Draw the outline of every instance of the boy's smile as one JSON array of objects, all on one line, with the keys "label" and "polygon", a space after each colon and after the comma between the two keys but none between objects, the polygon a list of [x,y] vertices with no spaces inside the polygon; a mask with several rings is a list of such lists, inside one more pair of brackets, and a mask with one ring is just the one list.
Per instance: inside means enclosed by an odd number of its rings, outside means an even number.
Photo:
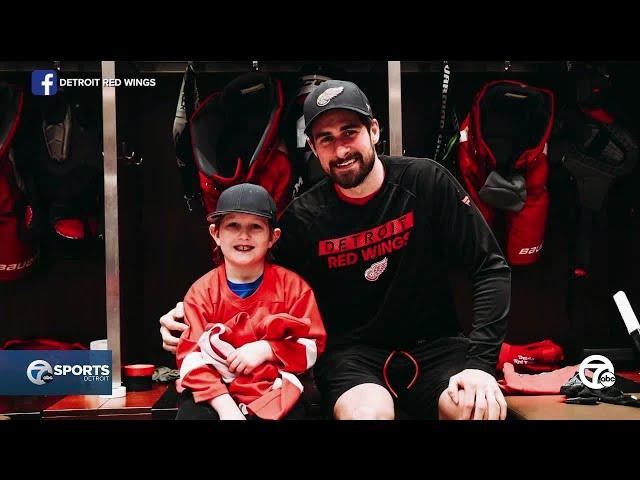
[{"label": "boy's smile", "polygon": [[240,212],[227,214],[210,227],[210,233],[221,250],[224,258],[227,275],[237,280],[248,279],[259,276],[262,272],[268,251],[279,237],[280,229],[272,229],[267,219],[257,215]]}]

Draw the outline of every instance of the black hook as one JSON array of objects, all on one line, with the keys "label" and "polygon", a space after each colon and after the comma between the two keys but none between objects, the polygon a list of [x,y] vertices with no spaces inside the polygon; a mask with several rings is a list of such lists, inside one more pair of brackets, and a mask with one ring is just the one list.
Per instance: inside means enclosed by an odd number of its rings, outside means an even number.
[{"label": "black hook", "polygon": [[128,145],[126,141],[121,141],[118,147],[118,160],[123,162],[127,165],[134,165],[138,166],[143,163],[143,159],[140,155],[136,157],[136,153],[134,150],[130,150]]}]

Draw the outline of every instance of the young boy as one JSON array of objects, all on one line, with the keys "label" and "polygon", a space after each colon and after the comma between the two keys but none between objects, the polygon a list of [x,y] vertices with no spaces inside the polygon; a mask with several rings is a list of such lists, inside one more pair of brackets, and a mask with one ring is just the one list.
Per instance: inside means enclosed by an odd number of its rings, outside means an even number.
[{"label": "young boy", "polygon": [[226,189],[219,198],[216,210],[210,217],[209,231],[223,257],[223,263],[196,281],[186,294],[184,301],[185,323],[189,326],[182,334],[177,350],[177,364],[181,374],[176,386],[181,398],[177,419],[235,419],[256,418],[265,419],[302,418],[304,412],[300,399],[303,388],[296,375],[309,370],[325,348],[326,334],[313,292],[303,279],[293,272],[268,262],[267,255],[280,236],[281,230],[276,227],[276,205],[268,192],[260,186],[246,183]]}]

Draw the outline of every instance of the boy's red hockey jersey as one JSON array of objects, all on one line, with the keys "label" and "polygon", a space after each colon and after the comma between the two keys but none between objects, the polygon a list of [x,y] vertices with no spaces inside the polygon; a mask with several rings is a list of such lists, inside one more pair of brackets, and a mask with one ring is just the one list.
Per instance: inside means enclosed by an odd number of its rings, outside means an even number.
[{"label": "boy's red hockey jersey", "polygon": [[[219,266],[196,281],[184,299],[185,321],[189,327],[182,335],[177,352],[177,362],[181,377],[176,383],[178,392],[190,389],[196,402],[207,402],[221,395],[229,393],[245,414],[250,413],[264,419],[279,419],[286,415],[297,402],[303,390],[302,385],[295,374],[303,373],[313,366],[318,356],[325,350],[326,334],[312,289],[297,274],[276,265],[266,264],[262,283],[252,295],[243,299],[232,292],[228,286],[224,265]],[[247,375],[236,375],[228,370],[226,358],[235,348],[260,340],[268,341],[277,360],[260,365]]]}]

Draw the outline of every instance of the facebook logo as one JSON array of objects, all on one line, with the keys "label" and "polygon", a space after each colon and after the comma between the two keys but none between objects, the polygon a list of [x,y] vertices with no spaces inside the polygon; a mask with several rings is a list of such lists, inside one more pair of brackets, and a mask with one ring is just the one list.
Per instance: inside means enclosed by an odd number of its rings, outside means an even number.
[{"label": "facebook logo", "polygon": [[57,73],[53,70],[36,70],[32,72],[32,93],[35,95],[44,96],[54,95],[57,93],[58,85]]}]

